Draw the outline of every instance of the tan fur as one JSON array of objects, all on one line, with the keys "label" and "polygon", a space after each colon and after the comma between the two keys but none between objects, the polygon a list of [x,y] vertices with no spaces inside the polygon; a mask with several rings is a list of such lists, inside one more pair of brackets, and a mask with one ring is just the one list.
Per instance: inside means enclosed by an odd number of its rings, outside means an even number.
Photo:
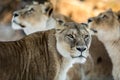
[{"label": "tan fur", "polygon": [[[105,49],[104,45],[98,40],[96,36],[93,36],[92,38],[92,42],[90,47],[90,51],[89,53],[91,54],[92,60],[92,62],[90,58],[89,57],[84,65],[80,65],[76,64],[75,66],[71,68],[68,74],[69,74],[69,79],[72,80],[113,80],[112,75],[112,64],[110,59],[108,55],[106,50]],[[81,68],[82,68],[84,72],[85,73],[81,74],[82,71]]]},{"label": "tan fur", "polygon": [[51,29],[55,26],[51,24],[51,26],[47,26],[46,24],[48,23],[49,24],[50,22],[54,22],[52,23],[55,24],[55,22],[51,17],[51,16],[53,9],[52,4],[48,2],[47,2],[43,4],[37,4],[37,3],[25,6],[26,7],[20,10],[18,10],[13,13],[12,24],[12,28],[16,30],[16,29],[20,30],[18,29],[23,29],[26,34],[28,34],[33,33],[37,31],[41,31]]},{"label": "tan fur", "polygon": [[86,80],[113,80],[112,75],[112,64],[110,59],[104,46],[98,39],[96,36],[93,36],[92,39],[91,47],[90,48],[90,52],[91,56],[93,59],[93,64],[92,61],[90,59],[86,62],[84,66],[85,76]]},{"label": "tan fur", "polygon": [[[24,8],[20,10],[18,10],[13,13],[14,15],[13,14],[12,24],[12,28],[16,30],[16,29],[21,30],[19,29],[23,29],[26,34],[27,35],[28,35],[35,32],[40,31],[48,30],[54,28],[56,26],[55,19],[57,19],[58,18],[67,22],[71,22],[73,20],[71,20],[67,17],[56,12],[53,13],[53,8],[51,3],[47,2],[46,2],[43,4],[39,4],[34,2],[34,4],[28,5]],[[16,14],[20,15],[16,17],[15,14]],[[34,9],[33,11],[29,11],[32,9]]]},{"label": "tan fur", "polygon": [[[88,59],[87,63],[85,63],[85,75],[88,80],[92,79],[96,79],[96,78],[100,80],[107,79],[108,77],[108,80],[110,80],[109,77],[110,75],[111,77],[111,67],[112,69],[111,63],[107,54],[106,55],[106,51],[103,46],[103,49],[102,47],[103,45],[95,38],[93,38],[92,43],[90,49],[90,53],[92,56],[93,60],[95,64],[94,65],[94,69],[93,66],[92,67],[91,63]],[[40,12],[41,17],[40,17],[41,19],[45,17],[45,16],[41,16],[44,15],[46,15],[46,17],[49,19],[45,20],[44,19],[44,23],[47,23],[43,26],[47,26],[48,27],[52,25],[54,28],[56,24],[55,22],[54,24],[54,19],[52,18],[64,20],[66,22],[71,22],[72,20],[67,17],[62,15],[55,12],[53,12],[52,16],[48,17],[50,16]],[[80,80],[81,77],[82,79],[81,71],[80,73],[81,69],[80,71],[81,66],[77,65],[71,69],[68,74],[69,74],[68,76],[70,80]],[[28,34],[27,35],[32,33],[34,32],[46,30],[47,28],[45,27],[41,29],[41,24],[40,26],[39,24],[43,23],[41,22],[43,21],[37,21],[39,20],[36,21],[36,17],[35,19],[32,15],[32,20],[35,21],[37,22],[33,25],[37,25],[38,24],[39,26],[38,27],[40,28],[36,29],[35,27],[37,26],[32,26],[32,28],[26,25],[25,27],[30,30]],[[97,61],[99,58],[100,56],[102,59],[102,61],[98,64],[97,65]],[[105,64],[107,63],[108,65],[106,67],[102,68],[99,68]],[[31,23],[31,22],[26,20],[28,19],[27,18],[29,19],[29,17],[26,17],[26,19],[23,20],[29,22],[30,25]],[[43,8],[38,6],[40,5],[39,4],[35,4],[39,7],[37,8],[38,10],[39,8],[41,9]],[[19,13],[21,12],[25,12],[21,10],[16,11]],[[29,9],[25,8],[25,11],[29,11],[27,10]],[[35,5],[32,5],[34,4],[28,6],[28,7],[33,6]],[[100,48],[96,48],[96,46],[98,47]],[[20,15],[23,16],[25,15]],[[23,19],[18,19],[21,20]],[[25,30],[24,31],[27,33]],[[38,15],[37,13],[36,15]],[[104,57],[105,56],[107,57]],[[105,71],[106,70],[108,71]]]},{"label": "tan fur", "polygon": [[[77,63],[83,63],[85,62],[87,57],[89,54],[88,53],[91,40],[91,37],[88,29],[84,25],[75,23],[62,23],[61,25],[61,22],[56,24],[59,26],[55,29],[47,31],[35,33],[28,36],[18,41],[10,42],[0,42],[0,80],[65,80],[66,76],[66,73],[72,65],[72,64]],[[78,50],[84,47],[87,49],[82,52],[83,54]],[[84,39],[89,39],[87,40],[84,43]],[[75,42],[70,42],[73,41],[74,41],[75,38]],[[79,56],[81,55],[85,57],[83,57]],[[87,45],[85,45],[86,43],[87,41]],[[63,51],[60,50],[62,49]],[[86,36],[87,34],[87,38]]]},{"label": "tan fur", "polygon": [[112,61],[113,67],[112,73],[114,78],[114,80],[120,80],[120,71],[119,73],[120,67],[120,59],[119,61],[120,53],[120,20],[119,22],[120,16],[119,18],[120,14],[117,14],[115,11],[114,13],[111,9],[106,11],[102,13],[101,13],[97,16],[90,19],[88,19],[92,21],[89,21],[89,25],[92,30],[97,31],[95,34],[98,38],[105,46],[107,50]]},{"label": "tan fur", "polygon": [[[86,21],[88,17],[95,16],[102,11],[104,11],[104,10],[109,8],[110,6],[115,10],[117,10],[120,8],[118,7],[117,8],[112,5],[111,4],[111,3],[109,0],[107,3],[103,1],[99,0],[101,1],[95,0],[86,0],[82,1],[78,0],[50,0],[52,4],[53,4],[56,9],[56,11],[67,16],[72,17],[70,18],[77,22],[81,22]],[[112,77],[112,71],[111,73],[112,69],[112,66],[111,61],[109,57],[103,44],[94,36],[92,42],[90,49],[90,53],[93,59],[94,65],[93,67],[90,60],[86,62],[84,67],[85,74],[85,78],[88,80],[113,80]],[[82,66],[76,65],[74,68],[73,67],[69,73],[70,75],[70,79],[73,80],[80,80],[80,79],[82,76],[80,72],[81,71],[80,68]],[[119,6],[119,3],[118,3],[114,5]],[[112,4],[114,4],[114,2],[113,0]],[[107,65],[104,67],[102,66]]]}]

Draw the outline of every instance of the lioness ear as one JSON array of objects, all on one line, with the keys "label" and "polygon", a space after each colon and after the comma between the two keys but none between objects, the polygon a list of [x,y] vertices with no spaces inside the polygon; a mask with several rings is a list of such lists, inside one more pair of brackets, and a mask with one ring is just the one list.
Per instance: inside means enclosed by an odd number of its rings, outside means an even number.
[{"label": "lioness ear", "polygon": [[120,9],[117,13],[118,19],[120,22]]},{"label": "lioness ear", "polygon": [[106,11],[109,12],[113,12],[111,8],[110,8]]},{"label": "lioness ear", "polygon": [[52,17],[55,21],[56,23],[56,27],[54,28],[58,31],[62,30],[63,28],[64,30],[64,26],[66,25],[64,25],[66,21],[64,17],[65,16],[56,12],[55,11],[52,15]]},{"label": "lioness ear", "polygon": [[48,2],[46,2],[44,3],[45,7],[45,12],[48,16],[52,16],[51,15],[53,11],[53,7],[52,3]]},{"label": "lioness ear", "polygon": [[60,19],[55,19],[56,21],[56,28],[55,26],[56,31],[60,32],[62,30],[65,28],[64,23],[65,25],[65,21]]},{"label": "lioness ear", "polygon": [[87,31],[88,30],[91,35],[95,35],[93,34],[97,33],[97,30],[92,29],[88,26],[89,25],[85,23],[81,23],[85,28],[86,26]]},{"label": "lioness ear", "polygon": [[58,18],[67,22],[73,22],[73,19],[72,21],[70,17],[69,19],[69,17],[59,13],[54,11],[54,14],[53,12],[52,17],[56,19],[57,18]]},{"label": "lioness ear", "polygon": [[88,28],[88,24],[86,23],[81,23],[83,26]]},{"label": "lioness ear", "polygon": [[57,13],[54,12],[52,16],[56,21],[57,24],[62,25],[64,24],[66,20],[65,21],[65,16],[61,14]]}]

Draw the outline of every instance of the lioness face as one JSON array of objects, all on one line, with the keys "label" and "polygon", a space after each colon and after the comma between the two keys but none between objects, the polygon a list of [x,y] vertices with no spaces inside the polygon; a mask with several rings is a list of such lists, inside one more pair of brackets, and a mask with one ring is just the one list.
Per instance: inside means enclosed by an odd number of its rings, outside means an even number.
[{"label": "lioness face", "polygon": [[42,25],[40,26],[45,26],[47,21],[51,14],[53,9],[52,5],[50,3],[47,3],[43,4],[36,4],[28,5],[24,8],[20,10],[14,12],[13,14],[12,25],[13,29],[22,29],[26,27],[27,25],[27,27],[32,26],[33,27],[38,26]]},{"label": "lioness face", "polygon": [[92,29],[95,34],[96,35],[97,35],[100,40],[110,40],[120,35],[116,35],[120,33],[117,32],[119,32],[119,28],[120,24],[118,15],[110,9],[104,12],[99,14],[98,16],[90,18],[89,20],[88,18],[88,22],[90,29],[91,27],[91,31]]},{"label": "lioness face", "polygon": [[87,27],[85,26],[87,25],[81,24],[80,24],[72,22],[68,22],[66,23],[58,24],[57,29],[56,27],[57,32],[56,30],[57,45],[57,48],[59,52],[63,57],[70,58],[77,60],[78,63],[83,63],[85,62],[88,55],[89,55],[88,51],[91,41],[91,36]]}]

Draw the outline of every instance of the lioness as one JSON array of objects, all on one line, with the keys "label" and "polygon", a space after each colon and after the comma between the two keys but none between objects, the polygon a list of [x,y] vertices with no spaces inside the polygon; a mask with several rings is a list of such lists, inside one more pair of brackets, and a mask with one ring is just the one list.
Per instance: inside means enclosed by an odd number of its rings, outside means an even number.
[{"label": "lioness", "polygon": [[[97,39],[96,37],[93,37],[93,40],[90,48],[90,52],[92,56],[94,64],[94,68],[92,65],[91,67],[91,63],[90,60],[87,61],[84,66],[85,75],[85,79],[88,80],[99,79],[100,80],[110,80],[111,74],[111,63],[109,63],[110,61],[106,52],[106,51],[103,46]],[[49,28],[46,28],[50,26],[55,27],[56,24],[53,18],[53,17],[56,18],[61,18],[59,19],[66,21],[64,22],[69,22],[73,21],[69,18],[55,12],[51,12],[50,15],[46,15],[46,13],[44,13],[40,12],[40,15],[39,15],[35,12],[32,12],[30,16],[30,18],[29,17],[25,14],[21,15],[19,14],[26,12],[30,11],[29,10],[29,6],[30,7],[34,5],[36,4],[34,4],[30,5],[26,7],[21,10],[15,11],[16,12],[20,15],[19,16],[15,17],[22,23],[24,20],[24,22],[28,22],[28,23],[33,26],[29,27],[27,23],[27,25],[24,25],[27,30],[25,30],[23,31],[27,34],[25,35],[31,34],[31,33],[48,29]],[[68,74],[69,74],[68,76],[69,80],[80,80],[80,78],[84,77],[81,74],[80,67],[81,69],[80,65],[75,65],[75,67],[74,67],[70,70]],[[49,20],[44,20],[44,23],[47,23],[43,25],[39,25],[43,23],[43,21],[38,21],[35,19],[37,18],[32,15],[32,14],[36,14],[35,16],[39,17],[40,16],[41,16],[40,19],[42,19],[46,16],[44,16],[45,14],[48,19]],[[35,24],[30,24],[32,23],[31,20],[27,21],[31,18],[31,16],[33,21],[37,21],[36,22]],[[39,6],[40,4],[38,4],[37,3],[38,7],[35,7],[35,11],[38,8],[42,9],[43,8]],[[101,67],[104,65],[107,64],[107,66],[103,68]],[[36,29],[34,25],[38,25],[37,27],[40,27]],[[21,28],[18,29],[21,29],[22,27],[22,25],[19,25],[18,23],[19,28],[20,26]],[[18,17],[24,17],[24,18],[22,19]],[[40,28],[43,26],[44,26],[44,28]],[[46,6],[45,4],[42,6]],[[49,11],[48,9],[47,14]],[[12,23],[14,24],[13,20]],[[29,32],[26,31],[29,30]],[[49,6],[51,5],[50,3]],[[26,17],[25,17],[24,16],[26,15]],[[52,10],[52,7],[51,8]],[[14,20],[14,17],[13,18]],[[13,26],[14,28],[14,25]]]},{"label": "lioness", "polygon": [[120,80],[120,14],[112,11],[110,8],[109,10],[108,10],[104,12],[99,14],[98,16],[88,19],[88,22],[89,26],[93,31],[98,38],[105,46],[107,50],[112,61],[113,67],[112,73],[114,78],[114,80]]},{"label": "lioness", "polygon": [[27,6],[20,10],[18,10],[13,13],[12,24],[12,28],[15,30],[19,30],[23,29],[26,34],[27,35],[28,35],[35,32],[39,31],[43,31],[51,29],[55,27],[56,26],[55,19],[53,18],[58,18],[64,20],[64,21],[68,21],[69,22],[74,20],[71,20],[67,17],[56,12],[53,12],[53,7],[51,3],[50,2],[46,2],[43,4],[38,4],[37,2],[30,5],[27,5]]},{"label": "lioness", "polygon": [[[13,13],[12,24],[12,28],[16,30],[18,30],[23,29],[23,30],[27,35],[33,33],[37,31],[41,31],[51,29],[56,25],[54,25],[55,23],[54,19],[51,17],[51,13],[53,12],[53,8],[51,3],[47,2],[43,4],[34,3],[30,5],[24,6],[26,7],[20,10],[18,10]],[[48,25],[50,26],[47,26]]]},{"label": "lioness", "polygon": [[91,41],[91,36],[89,31],[90,31],[86,25],[80,24],[73,22],[64,23],[64,22],[60,20],[61,21],[58,20],[56,24],[57,24],[57,27],[54,29],[46,31],[40,32],[35,33],[25,37],[22,39],[18,41],[8,42],[0,42],[0,79],[3,80],[65,80],[66,78],[66,74],[70,67],[72,67],[72,64],[77,63],[81,63],[81,64],[85,63],[86,59],[89,54],[89,49]]}]

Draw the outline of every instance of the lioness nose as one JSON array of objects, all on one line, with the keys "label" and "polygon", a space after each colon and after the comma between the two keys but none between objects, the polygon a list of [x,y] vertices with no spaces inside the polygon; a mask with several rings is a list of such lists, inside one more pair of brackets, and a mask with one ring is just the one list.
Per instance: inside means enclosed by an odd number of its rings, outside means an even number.
[{"label": "lioness nose", "polygon": [[18,13],[14,13],[13,16],[16,17],[20,15]]},{"label": "lioness nose", "polygon": [[92,22],[92,18],[89,18],[88,21],[88,23]]},{"label": "lioness nose", "polygon": [[85,51],[87,49],[84,47],[82,48],[77,48],[77,50],[79,50],[81,52]]}]

